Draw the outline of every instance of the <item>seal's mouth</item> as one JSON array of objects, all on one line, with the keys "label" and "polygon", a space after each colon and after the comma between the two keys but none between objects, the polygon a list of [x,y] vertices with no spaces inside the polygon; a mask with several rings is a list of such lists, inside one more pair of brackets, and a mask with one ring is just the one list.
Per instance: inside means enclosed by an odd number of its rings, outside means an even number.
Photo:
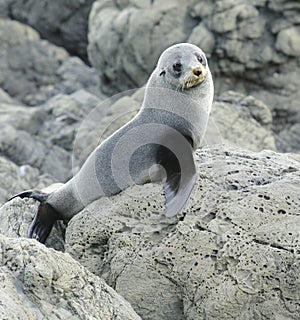
[{"label": "seal's mouth", "polygon": [[184,77],[181,85],[183,89],[187,89],[195,87],[201,84],[206,78],[207,72],[202,67],[198,67],[191,69],[191,71]]},{"label": "seal's mouth", "polygon": [[194,78],[190,78],[185,81],[183,85],[183,88],[187,89],[195,87],[201,84],[205,79],[205,77],[204,77],[200,79],[199,78],[195,79]]}]

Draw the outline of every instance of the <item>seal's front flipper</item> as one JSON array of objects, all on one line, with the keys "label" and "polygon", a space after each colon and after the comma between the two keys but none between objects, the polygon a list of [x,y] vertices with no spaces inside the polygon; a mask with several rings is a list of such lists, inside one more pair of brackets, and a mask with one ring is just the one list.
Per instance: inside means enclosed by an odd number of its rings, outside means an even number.
[{"label": "seal's front flipper", "polygon": [[167,179],[164,185],[166,204],[166,216],[171,217],[175,215],[182,209],[189,197],[196,181],[196,170],[195,173],[189,177],[185,177],[181,174],[176,175],[169,180]]},{"label": "seal's front flipper", "polygon": [[44,244],[49,235],[56,220],[62,219],[60,214],[49,204],[47,203],[47,199],[49,195],[40,191],[32,190],[27,190],[16,195],[8,200],[11,200],[17,197],[23,198],[27,197],[28,198],[32,198],[40,202],[37,212],[29,228],[28,233],[28,237],[35,239]]},{"label": "seal's front flipper", "polygon": [[163,185],[165,193],[166,207],[166,216],[171,217],[177,214],[181,210],[188,199],[195,184],[196,180],[196,168],[191,148],[189,148],[182,153],[179,151],[177,155],[165,147],[160,146],[157,155],[157,162],[164,167],[166,174],[166,179],[163,181],[164,185]]}]

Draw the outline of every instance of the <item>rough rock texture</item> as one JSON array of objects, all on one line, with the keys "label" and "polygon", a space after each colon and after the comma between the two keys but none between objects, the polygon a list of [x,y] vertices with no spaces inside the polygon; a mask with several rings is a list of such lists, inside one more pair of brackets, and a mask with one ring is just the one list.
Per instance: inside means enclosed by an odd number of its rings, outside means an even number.
[{"label": "rough rock texture", "polygon": [[0,102],[3,103],[11,104],[13,103],[13,99],[1,88],[0,89]]},{"label": "rough rock texture", "polygon": [[45,41],[41,41],[38,33],[31,28],[14,21],[4,20],[0,19],[0,45],[1,49],[0,54],[0,85],[10,96],[20,98],[20,100],[26,100],[26,94],[42,89],[46,90],[48,86],[53,85],[57,79],[56,71],[63,62],[67,60],[68,55],[64,49],[56,47]]},{"label": "rough rock texture", "polygon": [[294,124],[289,126],[280,132],[277,138],[277,142],[278,148],[284,152],[292,152],[299,149],[300,143],[300,123],[296,123]]},{"label": "rough rock texture", "polygon": [[73,143],[82,120],[85,116],[99,104],[98,112],[101,118],[106,111],[101,106],[101,100],[96,96],[82,89],[74,92],[68,95],[64,94],[60,94],[50,99],[43,105],[30,108],[14,104],[0,103],[0,153],[20,166],[29,165],[38,169],[41,174],[47,174],[52,176],[58,181],[63,182],[72,176],[72,164],[71,160],[73,148]]},{"label": "rough rock texture", "polygon": [[29,105],[37,105],[43,103],[51,97],[59,93],[70,93],[82,88],[93,93],[99,94],[99,81],[95,71],[87,66],[78,58],[70,58],[65,49],[57,47],[44,40],[41,40],[37,32],[31,28],[16,21],[5,20],[0,18],[0,87],[12,97],[17,99],[23,103]]},{"label": "rough rock texture", "polygon": [[[162,51],[175,42],[183,42],[186,38],[186,32],[191,31],[194,24],[190,20],[186,20],[185,31],[183,27],[183,22],[186,16],[187,8],[187,1],[180,1],[180,11],[179,8],[179,1],[118,1],[94,1],[89,20],[89,39],[88,52],[90,60],[93,66],[97,68],[103,80],[104,87],[109,93],[114,92],[123,91],[130,88],[136,88],[144,85],[147,80],[148,76],[152,71]],[[114,52],[118,52],[117,58]]]},{"label": "rough rock texture", "polygon": [[272,123],[272,116],[270,111],[266,105],[252,96],[246,96],[245,95],[230,91],[222,94],[214,103],[210,120],[204,141],[205,145],[210,145],[224,143],[228,145],[234,146],[248,150],[257,151],[266,149],[271,150],[276,150],[274,137],[271,131]]},{"label": "rough rock texture", "polygon": [[[41,176],[40,171],[28,165],[18,166],[14,163],[5,158],[0,156],[0,182],[1,180],[0,189],[0,205],[13,195],[23,190],[34,188],[42,188],[52,183],[53,181],[50,176],[46,175]],[[3,219],[0,223],[2,224]]]},{"label": "rough rock texture", "polygon": [[94,273],[101,276],[132,304],[137,313],[144,319],[298,319],[300,315],[300,266],[299,262],[300,246],[299,239],[300,217],[300,163],[284,155],[269,152],[253,153],[219,146],[214,148],[199,150],[197,156],[199,175],[197,185],[187,206],[180,216],[169,219],[163,217],[163,200],[160,187],[152,185],[132,188],[112,198],[102,199],[92,204],[71,220],[66,232],[66,247],[68,252]]},{"label": "rough rock texture", "polygon": [[0,9],[2,1],[2,6],[5,11],[4,15],[27,24],[33,27],[45,38],[57,45],[65,47],[69,52],[82,58],[86,61],[87,59],[87,39],[88,17],[91,7],[94,0],[77,1],[73,0],[62,1],[58,0],[50,1],[21,0],[0,0]]},{"label": "rough rock texture", "polygon": [[[252,95],[260,99],[269,106],[275,119],[274,126],[275,133],[286,129],[292,135],[294,129],[290,126],[300,122],[300,93],[298,89],[300,80],[300,67],[299,63],[300,51],[299,2],[292,0],[267,0],[251,2],[245,0],[205,1],[188,0],[184,1],[134,1],[113,1],[99,0],[94,3],[90,16],[89,29],[89,56],[93,66],[97,68],[103,80],[103,86],[109,92],[114,92],[144,85],[161,52],[171,44],[184,41],[191,42],[202,47],[209,57],[216,85],[216,96],[229,89]],[[299,142],[293,139],[288,149],[283,147],[283,151],[300,150]],[[118,52],[117,58],[114,52]]]},{"label": "rough rock texture", "polygon": [[[71,220],[66,230],[66,251],[96,275],[100,276],[130,303],[142,319],[270,319],[300,319],[300,266],[299,262],[300,246],[299,239],[300,217],[300,160],[299,155],[284,155],[269,151],[254,153],[223,146],[217,146],[196,151],[199,176],[197,184],[185,209],[176,217],[170,219],[163,216],[164,202],[161,186],[151,184],[133,187],[114,197],[101,199],[93,203]],[[36,209],[34,201],[17,199],[4,205],[0,211],[1,224],[0,233],[13,237],[23,236]],[[48,245],[53,246],[53,241],[63,235],[56,228]],[[57,248],[63,250],[63,240]]]},{"label": "rough rock texture", "polygon": [[80,320],[87,319],[115,319],[124,320],[141,319],[134,311],[130,305],[101,279],[88,271],[68,255],[46,248],[35,241],[30,240],[8,238],[0,235],[0,318],[16,320],[51,319],[55,320],[76,319]]}]

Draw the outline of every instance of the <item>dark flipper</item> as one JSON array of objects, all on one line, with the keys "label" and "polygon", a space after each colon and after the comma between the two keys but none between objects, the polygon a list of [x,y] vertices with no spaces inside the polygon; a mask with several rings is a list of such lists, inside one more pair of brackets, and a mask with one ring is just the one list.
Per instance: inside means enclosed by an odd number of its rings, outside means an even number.
[{"label": "dark flipper", "polygon": [[181,210],[188,199],[190,195],[194,185],[196,181],[196,168],[193,156],[192,150],[191,146],[186,144],[184,152],[179,152],[178,151],[179,155],[177,155],[164,146],[160,146],[157,155],[157,162],[163,166],[166,172],[167,177],[164,182],[164,186],[166,205],[166,216],[171,217],[177,214]]},{"label": "dark flipper", "polygon": [[28,198],[32,198],[40,202],[37,212],[29,228],[28,233],[28,237],[35,239],[44,244],[49,235],[56,220],[62,219],[60,214],[50,205],[46,202],[49,195],[40,191],[32,190],[27,190],[16,195],[8,200],[11,200],[17,197],[23,198],[27,197]]},{"label": "dark flipper", "polygon": [[189,197],[196,181],[196,170],[195,173],[190,175],[189,177],[185,177],[185,182],[182,181],[184,177],[180,174],[172,178],[166,180],[164,184],[165,195],[166,201],[166,216],[171,217],[175,215],[182,209]]}]

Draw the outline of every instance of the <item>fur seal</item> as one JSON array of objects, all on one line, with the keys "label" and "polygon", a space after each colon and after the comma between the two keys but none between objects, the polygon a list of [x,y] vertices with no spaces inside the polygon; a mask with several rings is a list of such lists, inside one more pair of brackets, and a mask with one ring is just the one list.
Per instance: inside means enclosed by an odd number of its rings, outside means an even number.
[{"label": "fur seal", "polygon": [[186,43],[179,43],[168,48],[161,54],[156,67],[149,79],[146,86],[144,100],[140,110],[136,116],[99,145],[89,156],[78,173],[74,177],[54,191],[49,193],[36,190],[28,190],[11,197],[32,198],[40,202],[37,212],[28,230],[28,237],[34,238],[44,244],[56,220],[69,220],[91,202],[101,197],[114,195],[134,184],[142,184],[152,181],[162,181],[165,193],[166,207],[166,216],[171,217],[180,211],[189,197],[196,180],[196,169],[193,152],[198,147],[205,133],[213,99],[213,82],[205,54],[201,49],[194,45]]}]

